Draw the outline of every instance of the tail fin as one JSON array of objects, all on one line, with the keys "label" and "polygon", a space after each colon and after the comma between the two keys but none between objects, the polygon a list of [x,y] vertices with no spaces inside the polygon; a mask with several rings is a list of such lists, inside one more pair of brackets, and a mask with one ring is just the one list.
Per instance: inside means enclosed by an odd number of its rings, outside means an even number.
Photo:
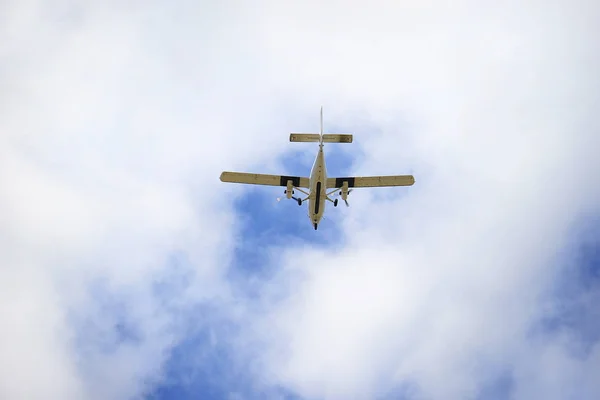
[{"label": "tail fin", "polygon": [[321,106],[320,115],[320,144],[324,143],[323,142],[323,106]]}]

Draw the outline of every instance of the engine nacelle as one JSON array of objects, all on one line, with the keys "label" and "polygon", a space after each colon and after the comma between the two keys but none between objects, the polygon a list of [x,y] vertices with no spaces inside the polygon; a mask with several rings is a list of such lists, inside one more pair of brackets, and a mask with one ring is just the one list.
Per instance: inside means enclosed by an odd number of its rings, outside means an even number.
[{"label": "engine nacelle", "polygon": [[347,181],[344,181],[341,189],[340,194],[342,198],[342,200],[346,201],[349,192],[348,183]]},{"label": "engine nacelle", "polygon": [[287,183],[287,187],[285,191],[285,192],[287,199],[291,199],[294,193],[293,189],[293,185],[291,180],[288,180]]}]

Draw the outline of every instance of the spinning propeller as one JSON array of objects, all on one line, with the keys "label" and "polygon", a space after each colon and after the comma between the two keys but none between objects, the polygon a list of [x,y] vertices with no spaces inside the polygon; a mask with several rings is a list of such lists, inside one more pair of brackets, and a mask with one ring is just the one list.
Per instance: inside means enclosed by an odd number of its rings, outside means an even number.
[{"label": "spinning propeller", "polygon": [[[288,190],[284,190],[284,194],[286,194],[286,199],[292,199],[294,200],[299,204],[297,205],[301,206],[304,200],[298,197],[293,196],[294,192],[295,191],[291,191],[291,195],[286,191]],[[282,197],[278,197],[277,196],[276,201],[279,202],[282,200]]]},{"label": "spinning propeller", "polygon": [[[345,202],[345,203],[347,207],[349,207],[349,203],[348,203],[347,199],[348,198],[342,200]],[[348,196],[353,190],[354,189],[349,189],[347,193]],[[340,191],[339,193],[338,191],[338,196],[341,196],[342,195],[342,191]]]}]

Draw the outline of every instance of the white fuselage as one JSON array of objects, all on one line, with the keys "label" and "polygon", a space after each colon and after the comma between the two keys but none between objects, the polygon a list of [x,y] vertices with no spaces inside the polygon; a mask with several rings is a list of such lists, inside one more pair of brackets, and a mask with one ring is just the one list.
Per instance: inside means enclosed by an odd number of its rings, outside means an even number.
[{"label": "white fuselage", "polygon": [[315,231],[325,211],[325,205],[327,196],[326,191],[327,174],[323,149],[323,144],[319,143],[319,150],[314,162],[311,172],[310,179],[310,190],[308,200],[308,215],[312,223]]}]

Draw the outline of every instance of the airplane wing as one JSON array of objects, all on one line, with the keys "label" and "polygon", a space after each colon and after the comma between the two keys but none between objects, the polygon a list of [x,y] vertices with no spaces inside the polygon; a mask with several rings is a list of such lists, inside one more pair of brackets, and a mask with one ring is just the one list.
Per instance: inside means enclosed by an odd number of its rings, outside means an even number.
[{"label": "airplane wing", "polygon": [[415,180],[413,175],[395,175],[393,176],[379,176],[357,177],[336,177],[327,179],[327,188],[343,188],[344,182],[348,182],[348,188],[359,187],[379,187],[402,186],[410,186],[414,184]]},{"label": "airplane wing", "polygon": [[309,188],[309,178],[305,177],[278,175],[260,174],[236,172],[232,172],[224,171],[220,176],[220,180],[223,182],[249,184],[257,185],[280,186],[287,187],[287,182],[291,180],[294,187],[305,188]]}]

